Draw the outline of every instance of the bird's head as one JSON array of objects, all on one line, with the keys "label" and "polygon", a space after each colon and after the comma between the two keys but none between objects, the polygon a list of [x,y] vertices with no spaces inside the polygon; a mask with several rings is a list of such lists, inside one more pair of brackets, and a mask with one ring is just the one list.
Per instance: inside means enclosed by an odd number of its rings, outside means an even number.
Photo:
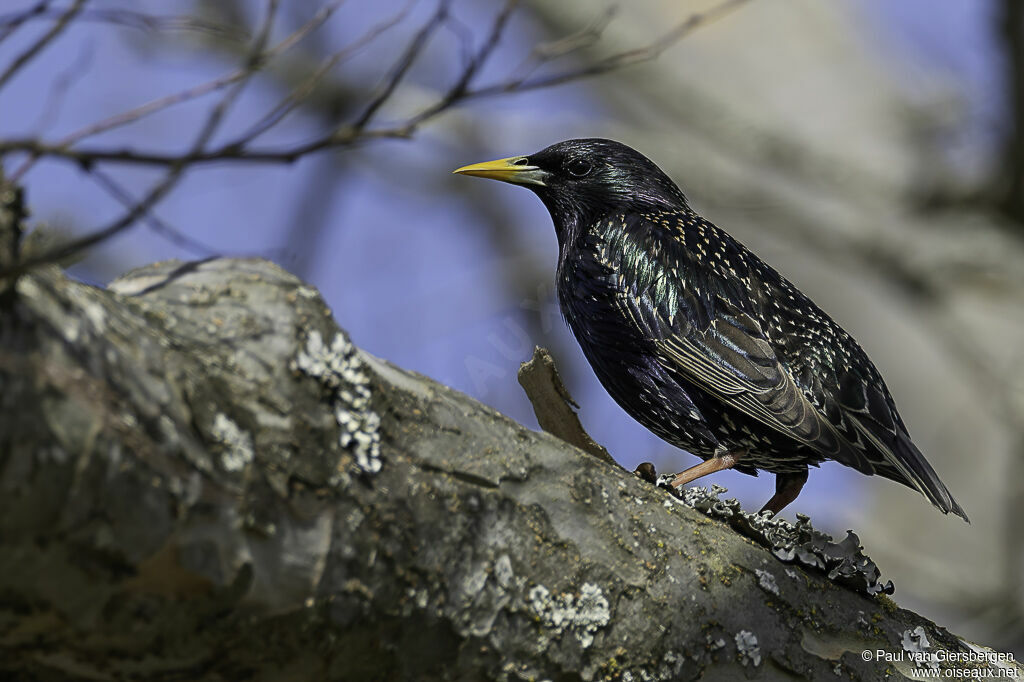
[{"label": "bird's head", "polygon": [[677,208],[686,203],[684,195],[665,173],[645,156],[625,145],[606,139],[576,139],[560,142],[528,156],[511,157],[462,167],[453,172],[519,184],[535,192],[548,208],[561,239],[565,230],[594,220],[610,213],[626,209],[639,210],[662,208]]}]

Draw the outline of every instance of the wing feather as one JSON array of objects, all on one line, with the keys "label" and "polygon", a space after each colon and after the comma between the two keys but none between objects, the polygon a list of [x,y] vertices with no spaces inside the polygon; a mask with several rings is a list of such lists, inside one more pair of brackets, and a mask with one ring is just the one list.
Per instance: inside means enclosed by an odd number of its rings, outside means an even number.
[{"label": "wing feather", "polygon": [[691,328],[688,334],[671,336],[656,342],[663,358],[688,379],[716,396],[731,407],[831,458],[846,454],[849,446],[833,426],[814,407],[796,384],[791,374],[783,365],[753,319],[743,314],[718,317],[705,332]]}]

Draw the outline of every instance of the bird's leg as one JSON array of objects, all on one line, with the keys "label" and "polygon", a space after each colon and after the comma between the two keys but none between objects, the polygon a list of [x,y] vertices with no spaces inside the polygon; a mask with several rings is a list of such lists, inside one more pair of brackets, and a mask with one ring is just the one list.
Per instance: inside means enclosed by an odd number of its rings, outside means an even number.
[{"label": "bird's leg", "polygon": [[806,468],[801,473],[776,473],[776,491],[772,498],[765,504],[761,511],[770,510],[775,517],[784,508],[796,499],[808,478],[808,472]]},{"label": "bird's leg", "polygon": [[677,474],[670,484],[674,489],[693,481],[699,478],[712,473],[733,467],[745,453],[741,449],[740,451],[728,452],[720,455],[716,455],[703,462]]}]

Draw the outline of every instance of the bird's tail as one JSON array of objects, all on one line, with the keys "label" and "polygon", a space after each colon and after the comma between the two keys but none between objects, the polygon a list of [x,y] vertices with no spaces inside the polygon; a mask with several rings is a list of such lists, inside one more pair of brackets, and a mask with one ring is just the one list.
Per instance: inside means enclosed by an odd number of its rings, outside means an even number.
[{"label": "bird's tail", "polygon": [[898,427],[894,430],[885,428],[872,419],[861,419],[854,417],[853,423],[857,429],[884,459],[880,462],[876,456],[869,456],[873,464],[875,473],[915,489],[919,491],[944,513],[954,513],[969,523],[969,518],[923,455],[911,440],[909,435]]},{"label": "bird's tail", "polygon": [[892,452],[898,463],[892,470],[882,469],[878,473],[886,477],[914,488],[924,494],[932,504],[945,513],[954,513],[969,523],[969,518],[920,451],[906,434],[897,434],[893,444]]}]

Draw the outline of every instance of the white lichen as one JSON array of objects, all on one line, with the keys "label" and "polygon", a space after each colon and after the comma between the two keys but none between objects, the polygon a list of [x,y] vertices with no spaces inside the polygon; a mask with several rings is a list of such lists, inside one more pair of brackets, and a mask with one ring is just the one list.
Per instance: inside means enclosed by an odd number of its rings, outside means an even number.
[{"label": "white lichen", "polygon": [[750,665],[757,667],[761,661],[761,656],[760,649],[757,638],[752,632],[746,630],[742,630],[736,634],[734,638],[741,661],[744,666]]},{"label": "white lichen", "polygon": [[103,307],[97,303],[93,302],[84,303],[82,310],[86,319],[90,322],[95,333],[100,334],[106,330],[106,313]]},{"label": "white lichen", "polygon": [[755,569],[755,572],[758,578],[758,582],[761,588],[768,592],[778,595],[780,594],[779,587],[773,574],[768,571],[760,569]]},{"label": "white lichen", "polygon": [[581,586],[579,594],[563,593],[553,597],[550,591],[544,585],[536,585],[528,592],[528,604],[544,625],[559,635],[566,631],[573,632],[584,649],[590,647],[598,629],[607,625],[610,619],[609,604],[600,587],[592,583],[586,583]]},{"label": "white lichen", "polygon": [[230,472],[242,471],[254,459],[254,451],[252,438],[250,434],[242,429],[224,413],[218,413],[215,417],[212,427],[211,434],[214,440],[223,446],[223,451],[220,462],[224,470]]},{"label": "white lichen", "polygon": [[354,455],[358,467],[365,473],[378,473],[383,465],[380,456],[380,416],[370,409],[371,381],[354,345],[341,333],[337,333],[329,345],[325,343],[319,331],[309,331],[304,348],[297,354],[292,363],[292,368],[316,379],[332,393],[332,405],[336,421],[340,427],[339,444]]},{"label": "white lichen", "polygon": [[484,588],[489,577],[486,564],[482,563],[476,566],[472,571],[470,571],[463,584],[463,593],[473,600]]},{"label": "white lichen", "polygon": [[939,666],[936,655],[929,652],[931,646],[923,626],[917,626],[912,630],[908,628],[902,634],[901,647],[909,654],[908,658],[915,662],[915,667],[937,670]]},{"label": "white lichen", "polygon": [[507,589],[510,585],[514,574],[510,558],[507,554],[503,554],[494,562],[494,576],[498,584],[503,588]]}]

